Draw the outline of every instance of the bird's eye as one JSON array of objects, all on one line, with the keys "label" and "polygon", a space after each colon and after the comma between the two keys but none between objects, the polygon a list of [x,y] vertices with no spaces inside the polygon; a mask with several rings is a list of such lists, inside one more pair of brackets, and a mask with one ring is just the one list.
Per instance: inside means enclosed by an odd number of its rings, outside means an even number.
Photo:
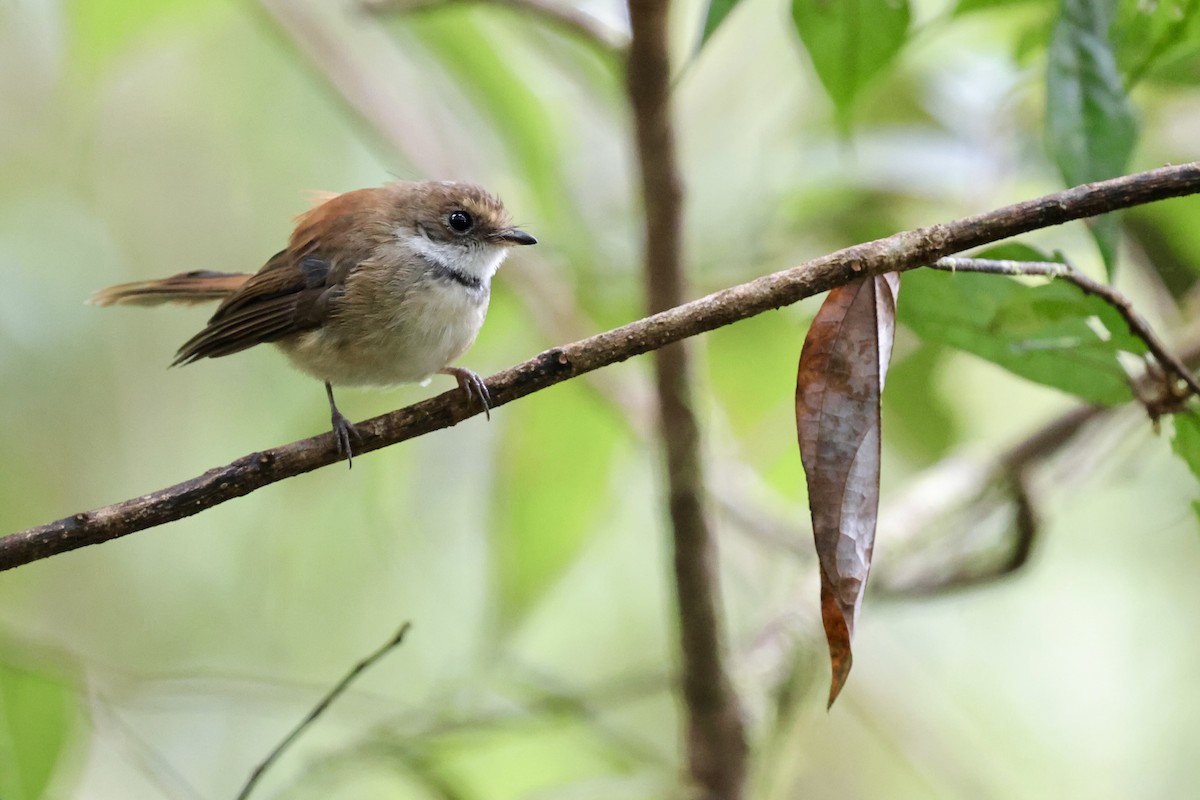
[{"label": "bird's eye", "polygon": [[447,218],[448,225],[456,232],[461,233],[465,233],[471,229],[473,222],[471,215],[465,211],[461,210],[455,210],[450,213]]}]

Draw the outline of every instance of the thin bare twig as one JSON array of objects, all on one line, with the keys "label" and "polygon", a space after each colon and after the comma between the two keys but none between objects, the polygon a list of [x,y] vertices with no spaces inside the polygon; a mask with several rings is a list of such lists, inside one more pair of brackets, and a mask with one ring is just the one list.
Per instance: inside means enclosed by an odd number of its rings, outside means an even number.
[{"label": "thin bare twig", "polygon": [[279,758],[301,733],[319,718],[328,708],[361,674],[402,643],[412,624],[406,621],[390,639],[352,668],[306,715],[254,770],[238,795],[236,800],[246,800],[266,770]]},{"label": "thin bare twig", "polygon": [[[955,221],[901,233],[848,248],[721,291],[573,343],[550,349],[487,380],[493,410],[531,393],[670,344],[800,300],[867,275],[906,270],[932,263],[944,256],[1031,231],[1111,211],[1200,192],[1200,161],[1081,186]],[[187,481],[136,498],[75,515],[0,538],[0,571],[180,519],[279,481],[337,462],[339,458],[332,435],[328,433],[246,456]],[[366,453],[457,424],[479,412],[453,390],[356,425],[364,435],[360,453]]]},{"label": "thin bare twig", "polygon": [[[735,800],[743,795],[747,747],[738,700],[726,670],[714,539],[706,505],[699,425],[693,410],[689,352],[681,342],[656,351],[655,364],[660,432],[664,454],[673,547],[673,559],[680,642],[681,678],[688,768],[692,782],[706,799]],[[670,103],[671,81],[668,47],[669,0],[628,0],[632,36],[628,54],[626,86],[633,113],[645,216],[645,275],[650,313],[665,311],[685,299],[681,226],[683,191],[678,169]]]},{"label": "thin bare twig", "polygon": [[1096,295],[1119,312],[1133,335],[1142,340],[1151,354],[1195,395],[1200,397],[1200,384],[1183,363],[1171,352],[1125,296],[1109,286],[1096,281],[1080,271],[1068,262],[1045,262],[944,257],[931,265],[936,269],[953,272],[971,272],[1015,276],[1040,276],[1058,278],[1071,282],[1086,294]]},{"label": "thin bare twig", "polygon": [[370,13],[416,13],[450,5],[467,3],[499,6],[539,18],[607,54],[619,54],[627,45],[626,39],[617,32],[599,22],[592,16],[576,8],[571,3],[558,3],[547,0],[360,0],[360,6]]}]

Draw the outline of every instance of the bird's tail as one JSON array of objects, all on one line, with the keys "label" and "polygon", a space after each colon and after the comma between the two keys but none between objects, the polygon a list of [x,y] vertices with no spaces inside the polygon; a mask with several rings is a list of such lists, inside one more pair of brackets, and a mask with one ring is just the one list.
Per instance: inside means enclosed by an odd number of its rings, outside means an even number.
[{"label": "bird's tail", "polygon": [[211,271],[192,271],[161,279],[122,284],[99,290],[87,301],[92,305],[105,306],[122,304],[147,306],[168,303],[193,304],[221,300],[239,288],[252,276],[248,273],[226,273]]}]

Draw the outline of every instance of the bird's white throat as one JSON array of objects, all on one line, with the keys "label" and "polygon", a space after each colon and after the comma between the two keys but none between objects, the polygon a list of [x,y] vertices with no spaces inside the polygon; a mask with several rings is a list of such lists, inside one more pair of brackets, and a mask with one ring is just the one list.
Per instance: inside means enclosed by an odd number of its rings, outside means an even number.
[{"label": "bird's white throat", "polygon": [[411,250],[427,260],[445,269],[464,274],[476,278],[486,286],[507,256],[507,247],[481,243],[465,246],[456,242],[441,242],[435,241],[420,233],[396,237],[402,240]]}]

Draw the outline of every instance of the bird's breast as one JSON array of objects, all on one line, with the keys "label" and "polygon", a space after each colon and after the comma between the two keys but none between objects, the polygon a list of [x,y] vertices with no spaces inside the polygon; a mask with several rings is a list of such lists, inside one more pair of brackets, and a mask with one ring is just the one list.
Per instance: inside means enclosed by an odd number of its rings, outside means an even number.
[{"label": "bird's breast", "polygon": [[336,385],[363,385],[384,386],[422,381],[462,355],[475,339],[483,323],[490,295],[487,285],[471,288],[444,279],[429,278],[396,292],[391,286],[372,292],[355,291],[356,287],[349,284],[343,301],[322,327],[279,343],[294,363],[303,371]]}]

